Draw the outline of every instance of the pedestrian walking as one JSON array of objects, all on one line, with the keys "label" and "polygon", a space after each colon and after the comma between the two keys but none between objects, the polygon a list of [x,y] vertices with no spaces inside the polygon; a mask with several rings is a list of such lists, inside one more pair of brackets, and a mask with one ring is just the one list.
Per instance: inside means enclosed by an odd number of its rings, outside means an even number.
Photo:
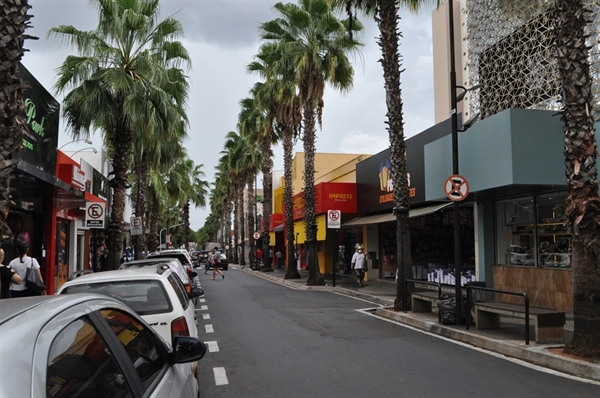
[{"label": "pedestrian walking", "polygon": [[5,265],[3,264],[5,256],[4,250],[0,248],[0,299],[11,298],[11,292],[10,288],[11,284],[20,284],[22,280],[20,276],[18,275],[10,265]]},{"label": "pedestrian walking", "polygon": [[351,267],[354,271],[357,278],[358,286],[359,288],[367,285],[363,283],[366,270],[368,270],[366,261],[368,257],[363,251],[362,246],[358,246],[352,258],[351,263]]},{"label": "pedestrian walking", "polygon": [[[29,244],[27,241],[18,239],[16,246],[18,257],[12,260],[9,265],[18,275],[21,279],[21,283],[17,284],[13,283],[10,287],[12,297],[27,297],[40,295],[31,289],[27,288],[25,282],[28,267],[34,269],[39,279],[43,282],[42,276],[39,263],[35,258],[28,256]],[[45,291],[40,294],[45,295]]]},{"label": "pedestrian walking", "polygon": [[109,249],[106,247],[104,247],[103,251],[99,259],[97,271],[104,271],[108,270],[108,259]]},{"label": "pedestrian walking", "polygon": [[216,274],[220,274],[222,277],[222,279],[226,278],[220,269],[221,257],[221,253],[219,250],[213,249],[213,252],[212,257],[214,261],[213,264],[213,275],[212,280],[215,280]]},{"label": "pedestrian walking", "polygon": [[277,268],[282,268],[283,264],[283,255],[281,251],[279,249],[276,254],[277,262]]}]

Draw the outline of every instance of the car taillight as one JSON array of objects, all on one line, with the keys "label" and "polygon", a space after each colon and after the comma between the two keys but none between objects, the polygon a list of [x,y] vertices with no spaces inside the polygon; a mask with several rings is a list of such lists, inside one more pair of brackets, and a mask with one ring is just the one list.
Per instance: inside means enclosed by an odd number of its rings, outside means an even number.
[{"label": "car taillight", "polygon": [[183,337],[190,336],[189,329],[185,317],[180,317],[176,319],[171,323],[171,330],[172,338],[179,337]]},{"label": "car taillight", "polygon": [[191,285],[189,284],[184,284],[185,289],[188,295],[191,294],[192,288],[191,290]]},{"label": "car taillight", "polygon": [[189,277],[190,273],[191,275],[192,270],[188,268],[186,268],[186,271]]}]

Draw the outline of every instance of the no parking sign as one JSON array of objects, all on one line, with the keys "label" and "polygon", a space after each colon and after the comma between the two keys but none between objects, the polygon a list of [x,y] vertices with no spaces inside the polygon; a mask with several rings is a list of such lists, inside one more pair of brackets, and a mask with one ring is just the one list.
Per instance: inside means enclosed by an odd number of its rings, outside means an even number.
[{"label": "no parking sign", "polygon": [[102,202],[86,202],[85,223],[86,228],[104,228],[105,212],[105,204]]},{"label": "no parking sign", "polygon": [[337,229],[341,228],[341,211],[337,210],[328,210],[327,215],[327,228],[333,229]]}]

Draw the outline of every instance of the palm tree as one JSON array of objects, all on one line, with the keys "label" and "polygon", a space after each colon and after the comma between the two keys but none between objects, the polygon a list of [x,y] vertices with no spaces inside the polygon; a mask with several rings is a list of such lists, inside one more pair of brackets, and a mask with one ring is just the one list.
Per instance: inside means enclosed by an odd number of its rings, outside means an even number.
[{"label": "palm tree", "polygon": [[125,192],[129,185],[127,176],[132,148],[136,135],[147,130],[148,124],[162,126],[173,119],[172,112],[180,112],[187,98],[185,78],[178,67],[189,63],[189,55],[180,42],[174,40],[182,34],[181,23],[170,17],[158,23],[159,0],[96,0],[99,11],[99,23],[96,31],[78,31],[74,26],[60,26],[51,29],[50,35],[60,37],[76,47],[81,56],[68,56],[58,71],[58,80],[55,87],[60,93],[70,89],[63,102],[63,111],[74,138],[93,129],[100,129],[104,137],[105,145],[110,148],[113,178],[109,181],[113,192],[112,210],[108,227],[108,241],[111,248],[111,259],[109,267],[116,268],[122,247],[123,221]]},{"label": "palm tree", "polygon": [[284,211],[287,248],[287,268],[285,279],[301,279],[295,263],[294,244],[295,238],[293,216],[292,154],[294,139],[298,137],[301,120],[301,106],[294,77],[294,69],[284,62],[283,54],[280,46],[272,43],[262,45],[256,57],[258,60],[249,64],[248,71],[256,73],[267,80],[265,84],[272,87],[276,94],[275,101],[275,122],[281,132],[281,136],[284,152]]},{"label": "palm tree", "polygon": [[567,222],[572,232],[572,249],[574,312],[574,331],[572,340],[565,348],[566,352],[586,357],[600,358],[600,314],[598,310],[600,301],[600,275],[598,271],[600,260],[600,243],[597,238],[600,234],[600,199],[598,195],[597,148],[594,130],[592,87],[587,43],[584,39],[587,19],[582,0],[555,0],[554,18],[555,24],[555,44],[562,89],[562,119],[564,123],[565,160],[567,181],[569,192],[566,202],[566,210]]},{"label": "palm tree", "polygon": [[[353,10],[361,10],[366,15],[375,19],[380,32],[380,37],[377,42],[381,49],[382,55],[381,63],[383,68],[384,84],[386,95],[388,133],[390,144],[390,161],[392,165],[392,179],[394,183],[393,195],[395,208],[409,210],[408,185],[406,165],[406,150],[403,125],[403,104],[401,96],[401,67],[399,49],[399,40],[401,36],[398,25],[399,17],[398,13],[400,5],[407,7],[411,12],[417,12],[426,4],[434,2],[439,6],[440,0],[330,0],[335,8],[340,9],[345,8],[351,21],[353,20]],[[397,253],[403,253],[405,258],[399,259],[398,264],[405,263],[410,263],[410,250],[403,250],[402,247],[410,247],[410,234],[403,232],[408,221],[408,211],[396,211],[397,241]],[[397,283],[397,294],[394,305],[396,310],[401,310],[404,285],[403,280],[411,277],[411,267],[405,267],[403,278],[399,277]],[[400,238],[404,236],[404,242]]]},{"label": "palm tree", "polygon": [[[324,105],[323,96],[326,83],[341,91],[349,90],[352,85],[354,72],[347,57],[348,53],[357,51],[360,43],[347,35],[349,20],[341,21],[334,16],[328,0],[300,0],[298,5],[278,3],[273,7],[281,17],[260,26],[262,39],[282,46],[283,57],[292,65],[302,105],[303,139],[305,158],[304,185],[306,242],[309,251],[308,264],[310,275],[307,281],[308,285],[324,285],[324,279],[319,271],[316,255],[316,242],[317,232],[314,190],[314,164],[316,137],[316,122],[321,123],[321,117]],[[352,27],[354,32],[362,32],[362,25],[356,20]]]},{"label": "palm tree", "polygon": [[22,93],[23,88],[19,79],[19,64],[25,52],[24,43],[26,39],[37,39],[25,34],[25,30],[30,27],[29,21],[32,16],[27,13],[31,7],[26,0],[5,0],[0,5],[0,51],[0,96],[0,241],[13,238],[13,234],[6,221],[11,202],[11,182],[14,178],[14,171],[19,159],[13,159],[12,154],[21,149],[22,139],[25,124],[24,115],[24,103]]}]

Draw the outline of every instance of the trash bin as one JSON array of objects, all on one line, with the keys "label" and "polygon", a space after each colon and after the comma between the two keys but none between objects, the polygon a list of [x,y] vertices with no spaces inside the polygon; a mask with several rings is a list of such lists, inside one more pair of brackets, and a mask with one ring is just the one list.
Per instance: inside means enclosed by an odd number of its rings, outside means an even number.
[{"label": "trash bin", "polygon": [[[442,294],[438,301],[438,308],[440,315],[441,323],[445,325],[452,325],[456,324],[456,317],[455,310],[456,302],[455,295],[446,294]],[[467,310],[466,295],[462,294],[461,297],[461,320],[460,324],[465,324],[466,320]]]}]

